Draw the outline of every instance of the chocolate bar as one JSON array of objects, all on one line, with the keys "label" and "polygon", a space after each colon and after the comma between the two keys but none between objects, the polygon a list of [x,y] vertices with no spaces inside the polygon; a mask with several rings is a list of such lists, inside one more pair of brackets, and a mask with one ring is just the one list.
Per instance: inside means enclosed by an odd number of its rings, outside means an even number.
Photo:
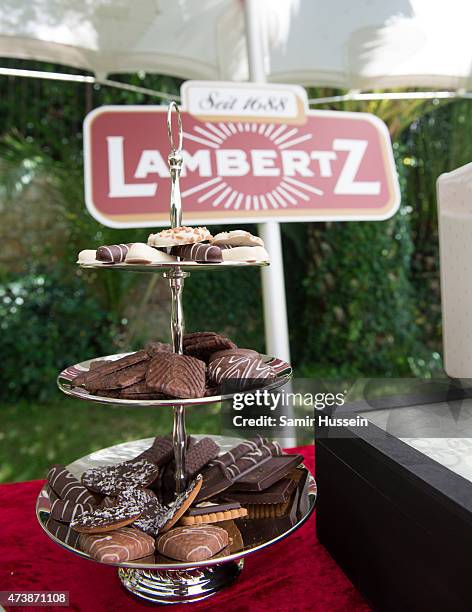
[{"label": "chocolate bar", "polygon": [[235,479],[235,483],[232,487],[234,491],[263,491],[285,476],[295,467],[303,461],[303,455],[281,455],[271,457],[265,461],[263,461],[245,474]]},{"label": "chocolate bar", "polygon": [[202,471],[204,482],[196,501],[210,498],[220,493],[228,488],[241,477],[262,461],[269,459],[271,456],[280,454],[281,450],[278,444],[270,442],[259,436],[251,440],[244,441],[231,450],[210,462],[209,466]]},{"label": "chocolate bar", "polygon": [[263,504],[277,504],[285,502],[289,500],[297,485],[297,481],[291,478],[283,478],[261,492],[243,491],[230,491],[224,493],[223,500],[238,502],[242,505]]}]

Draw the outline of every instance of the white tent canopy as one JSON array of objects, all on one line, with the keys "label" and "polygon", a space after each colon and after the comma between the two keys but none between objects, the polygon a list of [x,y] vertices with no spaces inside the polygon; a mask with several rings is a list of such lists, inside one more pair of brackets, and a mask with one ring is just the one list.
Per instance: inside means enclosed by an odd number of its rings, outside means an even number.
[{"label": "white tent canopy", "polygon": [[[468,89],[470,84],[472,63],[470,28],[472,21],[472,2],[468,0],[450,0],[446,3],[428,0],[258,0],[267,77],[269,81],[359,89],[402,87],[441,87],[451,89]],[[199,79],[248,80],[248,66],[244,27],[244,13],[242,0],[77,0],[0,0],[0,56],[49,61],[90,71],[102,78],[109,74],[142,71]]]}]

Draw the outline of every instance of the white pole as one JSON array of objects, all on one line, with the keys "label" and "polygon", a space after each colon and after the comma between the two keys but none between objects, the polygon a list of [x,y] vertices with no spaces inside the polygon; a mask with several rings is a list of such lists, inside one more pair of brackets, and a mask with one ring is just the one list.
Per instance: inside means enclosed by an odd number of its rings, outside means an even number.
[{"label": "white pole", "polygon": [[[290,354],[283,261],[281,235],[279,222],[269,221],[258,225],[259,234],[264,241],[271,258],[271,265],[261,270],[263,299],[266,349],[267,353],[290,363]],[[262,37],[259,26],[260,22],[258,12],[259,0],[244,0],[246,37],[250,80],[254,82],[265,83],[266,79],[262,41]],[[284,443],[288,446],[296,446],[296,438],[284,438]]]}]

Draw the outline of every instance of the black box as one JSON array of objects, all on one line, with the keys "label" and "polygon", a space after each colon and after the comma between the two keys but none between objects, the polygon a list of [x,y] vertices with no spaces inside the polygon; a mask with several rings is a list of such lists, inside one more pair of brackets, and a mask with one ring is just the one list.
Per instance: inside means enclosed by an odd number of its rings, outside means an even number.
[{"label": "black box", "polygon": [[[472,439],[472,404],[469,394],[455,391],[446,395],[435,396],[427,402],[419,397],[382,401],[380,410],[370,402],[360,402],[337,411],[335,418],[367,418],[367,426],[346,425],[335,427],[318,424],[316,432],[316,475],[319,493],[317,504],[317,530],[319,539],[375,609],[398,612],[423,610],[447,612],[472,610],[472,482],[437,461],[432,456],[447,464],[454,460],[454,451],[464,462],[463,471],[472,473]],[[400,437],[416,438],[406,444]]]}]

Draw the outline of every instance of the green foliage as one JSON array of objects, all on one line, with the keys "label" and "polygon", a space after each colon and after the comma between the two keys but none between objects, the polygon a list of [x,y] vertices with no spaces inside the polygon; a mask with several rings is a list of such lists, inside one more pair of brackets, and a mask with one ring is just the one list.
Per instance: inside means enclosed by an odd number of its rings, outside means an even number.
[{"label": "green foliage", "polygon": [[2,366],[0,370],[0,397],[11,401],[22,397],[42,401],[56,394],[55,382],[58,372],[88,355],[92,357],[103,353],[105,348],[110,347],[117,323],[101,309],[99,302],[77,275],[68,278],[60,273],[51,271],[44,273],[37,271],[0,284],[0,317]]},{"label": "green foliage", "polygon": [[[402,208],[395,218],[379,223],[285,224],[282,229],[292,359],[298,373],[306,375],[430,375],[440,369],[441,335],[435,183],[439,174],[472,159],[472,106],[469,101],[438,105],[423,101],[377,101],[367,104],[347,102],[341,108],[375,113],[387,121],[393,137],[402,191]],[[156,104],[152,98],[108,88],[23,79],[0,79],[0,164],[0,214],[14,212],[27,195],[29,184],[42,184],[42,199],[36,206],[53,206],[55,239],[44,238],[40,231],[28,238],[32,256],[13,275],[4,268],[3,297],[17,285],[19,271],[26,273],[22,283],[32,294],[19,310],[1,301],[7,331],[0,340],[0,351],[8,357],[1,375],[5,394],[40,393],[42,398],[54,392],[53,381],[60,367],[89,355],[109,352],[115,347],[132,346],[148,337],[166,337],[168,328],[155,328],[156,282],[151,276],[76,271],[75,258],[79,250],[101,244],[147,240],[148,229],[116,230],[103,227],[87,214],[83,200],[82,119],[91,108],[104,104]],[[218,329],[232,336],[238,344],[264,350],[260,274],[252,270],[223,274],[195,274],[185,283],[184,302],[188,330]],[[178,79],[141,74],[119,78],[151,88],[178,93]],[[59,69],[53,66],[9,60],[4,65],[45,69]],[[124,322],[130,302],[135,303],[140,325]],[[55,297],[48,300],[35,284],[39,277],[45,281],[42,288]],[[39,367],[35,384],[26,386],[26,377]]]}]

